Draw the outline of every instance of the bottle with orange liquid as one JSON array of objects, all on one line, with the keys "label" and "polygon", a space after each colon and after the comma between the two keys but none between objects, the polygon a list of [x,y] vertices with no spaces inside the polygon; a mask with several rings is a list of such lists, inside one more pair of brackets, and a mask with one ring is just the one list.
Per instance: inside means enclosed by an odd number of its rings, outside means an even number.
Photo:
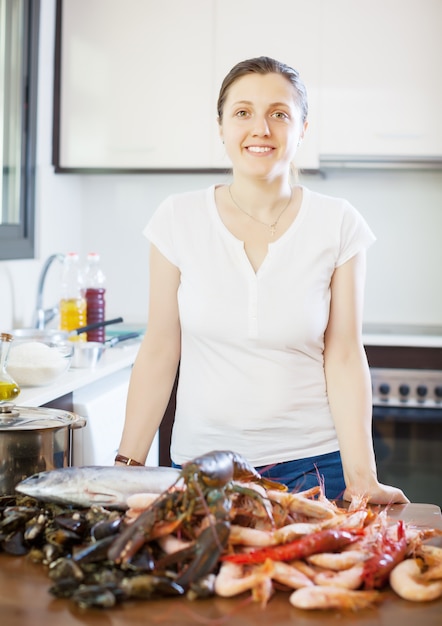
[{"label": "bottle with orange liquid", "polygon": [[[65,257],[61,288],[61,297],[59,305],[60,313],[60,330],[67,331],[71,331],[86,325],[87,323],[87,310],[78,252],[70,252]],[[69,338],[73,341],[86,341],[86,332]]]}]

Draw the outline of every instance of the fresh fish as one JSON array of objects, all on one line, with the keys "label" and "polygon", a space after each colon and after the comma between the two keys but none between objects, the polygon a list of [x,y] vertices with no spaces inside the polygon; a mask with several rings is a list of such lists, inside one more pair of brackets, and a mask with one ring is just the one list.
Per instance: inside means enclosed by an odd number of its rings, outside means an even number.
[{"label": "fresh fish", "polygon": [[126,509],[128,496],[138,493],[162,493],[177,481],[180,475],[180,470],[171,467],[105,466],[74,466],[41,472],[33,475],[18,483],[15,489],[20,493],[40,500],[67,505],[74,505],[86,508],[96,505],[111,508]]}]

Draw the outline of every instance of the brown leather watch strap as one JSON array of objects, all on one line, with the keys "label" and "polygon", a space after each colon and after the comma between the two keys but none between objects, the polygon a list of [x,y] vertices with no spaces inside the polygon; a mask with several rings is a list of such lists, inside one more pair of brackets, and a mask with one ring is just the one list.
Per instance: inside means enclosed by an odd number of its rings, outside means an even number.
[{"label": "brown leather watch strap", "polygon": [[133,459],[120,454],[117,454],[115,458],[115,462],[119,462],[123,463],[128,466],[144,466],[144,464],[137,461]]}]

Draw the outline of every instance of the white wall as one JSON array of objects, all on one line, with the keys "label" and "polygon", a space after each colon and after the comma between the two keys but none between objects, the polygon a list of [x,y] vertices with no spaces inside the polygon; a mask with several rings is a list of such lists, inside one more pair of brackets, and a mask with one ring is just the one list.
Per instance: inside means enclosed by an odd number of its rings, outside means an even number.
[{"label": "white wall", "polygon": [[[127,322],[144,323],[147,315],[147,281],[148,247],[141,231],[158,203],[169,193],[202,187],[225,180],[224,175],[154,175],[88,175],[54,174],[51,164],[53,59],[55,10],[55,0],[42,0],[40,48],[37,177],[37,259],[0,263],[0,293],[4,294],[4,305],[0,307],[0,329],[30,325],[39,270],[44,259],[52,253],[76,250],[84,255],[91,250],[100,251],[108,280],[108,316],[122,315]],[[322,192],[346,197],[364,214],[379,239],[370,250],[366,297],[365,322],[389,323],[442,324],[442,171],[343,169],[327,170],[325,176],[303,177],[300,182]],[[54,266],[50,274],[45,306],[55,304],[58,269]]]}]

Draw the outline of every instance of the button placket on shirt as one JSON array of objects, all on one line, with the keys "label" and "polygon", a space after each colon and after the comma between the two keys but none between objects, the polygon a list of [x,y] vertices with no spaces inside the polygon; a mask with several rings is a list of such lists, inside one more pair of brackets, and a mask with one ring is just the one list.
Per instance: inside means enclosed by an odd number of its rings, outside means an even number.
[{"label": "button placket on shirt", "polygon": [[248,313],[248,336],[251,338],[256,338],[258,335],[258,277],[253,277],[249,282],[249,290]]}]

